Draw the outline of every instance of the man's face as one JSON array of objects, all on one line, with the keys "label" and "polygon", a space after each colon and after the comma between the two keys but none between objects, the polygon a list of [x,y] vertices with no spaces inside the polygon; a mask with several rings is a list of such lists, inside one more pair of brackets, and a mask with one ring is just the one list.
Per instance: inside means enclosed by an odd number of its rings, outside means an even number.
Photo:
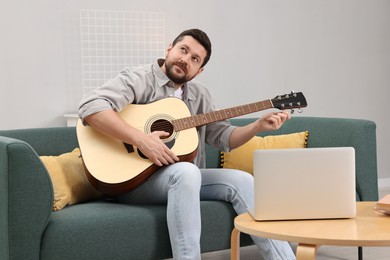
[{"label": "man's face", "polygon": [[167,53],[165,61],[165,72],[168,77],[176,84],[183,84],[188,81],[192,79],[203,71],[201,67],[206,56],[207,52],[202,45],[191,36],[185,36],[181,41],[177,42],[175,46],[168,46]]}]

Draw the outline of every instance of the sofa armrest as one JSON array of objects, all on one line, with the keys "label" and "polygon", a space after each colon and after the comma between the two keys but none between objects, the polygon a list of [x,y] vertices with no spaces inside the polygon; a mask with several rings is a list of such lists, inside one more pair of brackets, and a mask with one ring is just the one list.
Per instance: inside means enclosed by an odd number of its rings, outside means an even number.
[{"label": "sofa armrest", "polygon": [[41,238],[44,231],[47,225],[52,211],[53,201],[53,191],[51,181],[46,170],[35,151],[25,142],[15,139],[0,136],[0,231],[0,259],[39,259]]}]

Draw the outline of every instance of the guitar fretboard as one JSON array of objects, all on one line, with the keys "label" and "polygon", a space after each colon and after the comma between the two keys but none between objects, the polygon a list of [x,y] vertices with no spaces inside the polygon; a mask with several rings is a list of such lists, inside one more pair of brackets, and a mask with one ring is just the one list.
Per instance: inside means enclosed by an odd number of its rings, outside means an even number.
[{"label": "guitar fretboard", "polygon": [[202,126],[210,123],[219,121],[248,114],[274,107],[270,99],[265,101],[262,101],[234,107],[220,110],[202,114],[197,115],[173,120],[172,123],[174,127],[175,131],[179,131],[199,126]]}]

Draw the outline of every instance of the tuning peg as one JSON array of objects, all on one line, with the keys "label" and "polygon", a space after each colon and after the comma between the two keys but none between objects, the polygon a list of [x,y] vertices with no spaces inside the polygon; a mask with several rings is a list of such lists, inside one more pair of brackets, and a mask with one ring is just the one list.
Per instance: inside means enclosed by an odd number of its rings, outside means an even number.
[{"label": "tuning peg", "polygon": [[303,111],[300,107],[298,110],[298,113],[302,113]]},{"label": "tuning peg", "polygon": [[294,114],[295,110],[294,112],[294,109],[291,109],[291,112],[289,113]]}]

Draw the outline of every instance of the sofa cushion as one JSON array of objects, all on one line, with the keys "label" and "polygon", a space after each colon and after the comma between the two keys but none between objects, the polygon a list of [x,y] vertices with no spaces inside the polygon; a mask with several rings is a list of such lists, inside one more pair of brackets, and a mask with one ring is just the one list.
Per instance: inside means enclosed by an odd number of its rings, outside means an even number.
[{"label": "sofa cushion", "polygon": [[[42,240],[40,260],[78,260],[91,259],[98,260],[113,259],[117,260],[140,259],[166,259],[172,256],[166,217],[166,205],[141,205],[121,204],[108,200],[98,200],[90,202],[69,206],[59,211],[53,212],[49,224],[45,230]],[[236,215],[230,203],[219,201],[201,201],[202,226],[201,243],[202,253],[211,251],[227,249],[230,245],[230,234],[233,227],[233,220]],[[249,236],[242,235],[241,246],[253,244]]]},{"label": "sofa cushion", "polygon": [[299,148],[306,148],[309,134],[308,130],[303,132],[294,133],[290,134],[269,136],[264,137],[256,136],[251,139],[243,145],[229,152],[221,152],[221,165],[223,168],[236,169],[242,170],[247,172],[253,175],[253,154],[254,150],[261,149],[276,149]]},{"label": "sofa cushion", "polygon": [[58,156],[40,156],[40,158],[44,164],[50,176],[53,185],[54,195],[54,199],[53,210],[55,211],[60,210],[66,206],[98,198],[103,195],[95,190],[89,182],[86,176],[82,160],[80,156],[80,151],[78,147],[71,152],[62,154]]}]

